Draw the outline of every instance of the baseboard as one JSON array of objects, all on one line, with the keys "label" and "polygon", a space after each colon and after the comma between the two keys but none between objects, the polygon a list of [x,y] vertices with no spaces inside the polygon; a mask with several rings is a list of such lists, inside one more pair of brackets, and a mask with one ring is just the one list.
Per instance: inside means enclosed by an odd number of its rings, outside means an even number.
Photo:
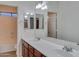
[{"label": "baseboard", "polygon": [[16,49],[14,44],[8,44],[4,45],[0,45],[0,53],[8,52],[11,51],[15,51]]}]

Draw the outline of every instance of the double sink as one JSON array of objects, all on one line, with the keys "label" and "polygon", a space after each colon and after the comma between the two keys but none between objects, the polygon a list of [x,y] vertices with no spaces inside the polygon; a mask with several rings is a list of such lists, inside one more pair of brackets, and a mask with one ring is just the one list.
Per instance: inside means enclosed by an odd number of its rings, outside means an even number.
[{"label": "double sink", "polygon": [[[79,51],[76,51],[76,50],[72,48],[72,50],[67,51],[67,49],[62,49],[65,47],[60,45],[59,45],[46,40],[41,39],[39,40],[35,40],[33,41],[39,44],[38,46],[40,51],[44,53],[46,56],[51,57],[79,57]],[[40,49],[40,47],[41,47],[41,48]]]},{"label": "double sink", "polygon": [[[37,40],[38,39],[34,39],[32,40],[28,40],[28,44],[29,43],[35,48],[44,54],[45,56],[50,57],[79,57],[79,51],[76,51],[76,50],[72,48],[72,52],[71,50],[67,51],[68,50],[64,49],[63,50],[64,46],[53,43],[49,41],[43,39]],[[26,41],[27,41],[27,40],[26,39]]]}]

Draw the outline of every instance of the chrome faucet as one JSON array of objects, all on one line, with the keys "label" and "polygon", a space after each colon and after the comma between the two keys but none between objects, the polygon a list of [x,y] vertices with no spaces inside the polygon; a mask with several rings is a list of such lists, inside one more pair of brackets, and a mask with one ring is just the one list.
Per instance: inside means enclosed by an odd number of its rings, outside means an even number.
[{"label": "chrome faucet", "polygon": [[72,48],[70,47],[64,46],[63,50],[67,51],[68,52],[72,52]]}]

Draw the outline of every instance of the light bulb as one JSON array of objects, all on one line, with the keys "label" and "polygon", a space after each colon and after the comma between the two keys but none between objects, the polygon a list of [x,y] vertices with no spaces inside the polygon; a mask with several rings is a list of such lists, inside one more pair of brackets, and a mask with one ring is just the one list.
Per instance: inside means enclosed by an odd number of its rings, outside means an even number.
[{"label": "light bulb", "polygon": [[26,20],[27,16],[27,14],[25,17]]},{"label": "light bulb", "polygon": [[40,8],[43,9],[41,10],[47,9],[47,5],[44,6]]},{"label": "light bulb", "polygon": [[34,15],[32,12],[30,15]]},{"label": "light bulb", "polygon": [[36,9],[42,8],[40,7],[43,5],[39,4],[36,6]]},{"label": "light bulb", "polygon": [[30,12],[26,12],[27,16],[29,13]]}]

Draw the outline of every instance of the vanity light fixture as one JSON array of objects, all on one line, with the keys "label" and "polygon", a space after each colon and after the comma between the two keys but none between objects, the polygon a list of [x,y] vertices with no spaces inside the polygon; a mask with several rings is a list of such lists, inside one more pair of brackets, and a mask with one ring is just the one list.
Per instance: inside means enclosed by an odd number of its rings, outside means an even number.
[{"label": "vanity light fixture", "polygon": [[36,5],[36,9],[40,9],[43,10],[47,9],[47,7],[46,2],[42,2]]},{"label": "vanity light fixture", "polygon": [[40,4],[36,5],[36,9],[40,9],[42,5],[39,3]]},{"label": "vanity light fixture", "polygon": [[40,9],[44,10],[47,9],[47,5],[45,5],[45,6]]}]

